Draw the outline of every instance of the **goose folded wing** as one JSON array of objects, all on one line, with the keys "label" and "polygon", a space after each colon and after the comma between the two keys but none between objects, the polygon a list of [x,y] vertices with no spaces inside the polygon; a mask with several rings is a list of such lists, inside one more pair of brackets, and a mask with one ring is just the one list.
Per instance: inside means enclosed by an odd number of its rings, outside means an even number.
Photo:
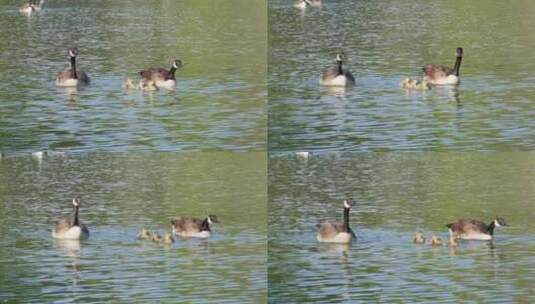
[{"label": "goose folded wing", "polygon": [[155,80],[156,79],[162,79],[167,80],[169,77],[169,71],[163,68],[151,68],[149,69],[140,71],[139,74],[140,74],[142,78]]},{"label": "goose folded wing", "polygon": [[455,73],[454,72],[450,67],[438,65],[434,65],[430,64],[431,65],[426,65],[423,69],[424,74],[429,77],[432,78],[437,79],[446,77]]},{"label": "goose folded wing", "polygon": [[333,236],[337,234],[337,233],[344,232],[343,225],[343,224],[336,222],[325,222],[318,224],[319,228],[319,233],[324,236]]},{"label": "goose folded wing", "polygon": [[173,225],[174,225],[176,230],[179,231],[197,231],[202,225],[202,220],[197,218],[187,217],[178,217],[173,221]]},{"label": "goose folded wing", "polygon": [[73,224],[69,221],[65,219],[61,219],[55,223],[55,227],[54,229],[56,233],[60,233],[69,230],[72,225]]},{"label": "goose folded wing", "polygon": [[488,228],[487,225],[480,221],[472,219],[462,219],[458,221],[453,223],[448,224],[447,227],[458,233],[467,233],[475,231],[487,231]]},{"label": "goose folded wing", "polygon": [[335,78],[337,75],[338,77],[338,69],[334,67],[330,67],[326,69],[322,72],[322,79],[327,80]]}]

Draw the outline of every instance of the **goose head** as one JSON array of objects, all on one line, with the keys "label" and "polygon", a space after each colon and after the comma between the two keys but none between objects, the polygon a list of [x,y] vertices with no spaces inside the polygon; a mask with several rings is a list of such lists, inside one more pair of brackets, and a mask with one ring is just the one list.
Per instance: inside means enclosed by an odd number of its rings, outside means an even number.
[{"label": "goose head", "polygon": [[462,57],[463,55],[463,48],[459,47],[456,49],[456,57]]},{"label": "goose head", "polygon": [[352,198],[348,198],[343,201],[344,209],[351,209],[351,208],[354,204],[354,202]]},{"label": "goose head", "polygon": [[173,68],[177,69],[182,67],[183,65],[182,61],[180,59],[176,59],[172,61],[172,64]]},{"label": "goose head", "polygon": [[75,47],[71,48],[70,48],[68,52],[69,52],[69,56],[72,58],[77,56],[78,52],[78,49]]},{"label": "goose head", "polygon": [[494,220],[494,226],[497,227],[508,226],[504,219],[500,217],[499,217]]},{"label": "goose head", "polygon": [[336,57],[336,59],[337,63],[341,64],[343,61],[345,57],[345,54],[343,53],[338,53]]},{"label": "goose head", "polygon": [[206,219],[207,219],[207,222],[211,225],[215,223],[219,223],[219,221],[216,215],[208,215]]},{"label": "goose head", "polygon": [[71,204],[72,202],[72,207],[75,208],[79,207],[80,206],[80,202],[79,198],[73,198]]}]

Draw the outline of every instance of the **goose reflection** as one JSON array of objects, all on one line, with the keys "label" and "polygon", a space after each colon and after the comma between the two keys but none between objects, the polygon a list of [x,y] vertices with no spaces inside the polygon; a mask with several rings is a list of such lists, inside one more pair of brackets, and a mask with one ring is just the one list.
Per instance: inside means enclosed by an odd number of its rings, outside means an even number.
[{"label": "goose reflection", "polygon": [[459,240],[459,246],[462,246],[463,249],[468,250],[480,250],[483,248],[487,248],[491,250],[495,250],[495,244],[493,240],[489,241],[469,240]]},{"label": "goose reflection", "polygon": [[79,92],[77,87],[58,87],[58,91],[65,97],[68,104],[77,104],[78,102],[78,92]]},{"label": "goose reflection", "polygon": [[319,243],[319,247],[318,252],[325,254],[333,255],[342,256],[347,258],[348,256],[351,243]]},{"label": "goose reflection", "polygon": [[[174,244],[177,244],[177,246],[172,248],[178,248],[182,251],[181,255],[185,255],[193,257],[194,256],[203,256],[209,254],[214,254],[214,247],[210,245],[210,241],[207,239],[195,239],[191,238],[189,239],[184,239],[176,240]],[[174,246],[171,244],[167,244],[163,247],[169,247]]]},{"label": "goose reflection", "polygon": [[[331,257],[334,256],[339,258],[336,261],[340,268],[341,272],[340,281],[340,285],[343,286],[343,293],[346,295],[350,295],[353,284],[352,268],[350,260],[350,253],[351,243],[320,243],[318,249],[319,254]],[[330,265],[326,265],[329,267],[335,266],[334,262]]]},{"label": "goose reflection", "polygon": [[328,95],[343,99],[343,100],[347,100],[347,97],[346,99],[348,93],[351,88],[349,88],[342,86],[322,86],[320,89],[320,93],[323,95]]},{"label": "goose reflection", "polygon": [[79,262],[80,253],[81,251],[80,240],[76,239],[53,239],[54,247],[66,257],[66,262],[65,267],[72,275],[72,282],[73,286],[77,286],[77,284],[81,277],[80,275]]},{"label": "goose reflection", "polygon": [[458,86],[452,86],[454,85],[450,86],[434,86],[432,89],[433,92],[442,99],[444,99],[450,102],[454,102],[460,106],[461,102]]},{"label": "goose reflection", "polygon": [[81,246],[80,245],[80,240],[76,239],[54,239],[54,243],[55,247],[61,251],[65,256],[73,258],[78,258],[80,255]]}]

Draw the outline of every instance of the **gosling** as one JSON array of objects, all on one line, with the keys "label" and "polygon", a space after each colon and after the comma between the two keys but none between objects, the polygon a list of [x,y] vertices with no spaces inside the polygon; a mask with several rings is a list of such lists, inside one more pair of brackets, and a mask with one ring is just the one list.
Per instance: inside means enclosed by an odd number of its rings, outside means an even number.
[{"label": "gosling", "polygon": [[443,243],[442,239],[434,235],[432,235],[430,239],[430,243],[429,244],[433,246],[442,246],[443,244]]},{"label": "gosling", "polygon": [[413,243],[418,244],[424,244],[426,240],[426,239],[420,232],[416,232],[413,238]]},{"label": "gosling", "polygon": [[150,232],[143,228],[138,232],[137,237],[139,239],[146,240],[150,240],[152,237]]},{"label": "gosling", "polygon": [[450,247],[457,247],[458,245],[457,241],[456,240],[453,235],[450,235],[448,239],[447,246]]},{"label": "gosling", "polygon": [[152,236],[151,240],[154,242],[158,243],[162,241],[162,236],[160,234],[156,233],[155,232]]},{"label": "gosling", "polygon": [[163,239],[163,243],[166,244],[170,244],[174,243],[175,240],[174,239],[171,233],[166,232],[164,235]]},{"label": "gosling", "polygon": [[155,82],[152,80],[140,80],[139,84],[138,85],[138,89],[142,90],[143,91],[154,91],[159,90],[158,86],[156,86]]},{"label": "gosling", "polygon": [[122,88],[126,90],[135,89],[136,87],[132,79],[128,78],[127,78],[124,83],[123,82]]},{"label": "gosling", "polygon": [[400,87],[407,90],[418,90],[423,91],[431,89],[431,85],[426,81],[425,80],[421,81],[414,79],[407,78],[400,83]]}]

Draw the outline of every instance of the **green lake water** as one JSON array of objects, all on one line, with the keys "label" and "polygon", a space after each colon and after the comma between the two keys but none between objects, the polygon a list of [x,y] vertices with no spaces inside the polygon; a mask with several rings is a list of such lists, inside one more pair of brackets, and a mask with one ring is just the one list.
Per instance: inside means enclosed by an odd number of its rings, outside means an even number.
[{"label": "green lake water", "polygon": [[[274,151],[340,151],[531,150],[535,148],[535,87],[535,37],[531,32],[535,26],[535,8],[530,1],[423,1],[419,0],[399,1],[386,0],[372,1],[325,1],[321,8],[310,7],[303,11],[293,8],[291,1],[275,0],[269,2],[269,69],[268,73],[269,99],[269,148]],[[454,65],[456,47],[464,47],[464,55],[461,68],[461,85],[457,88],[437,88],[424,92],[407,92],[399,88],[399,82],[407,77],[416,78],[421,77],[424,64]],[[319,77],[322,70],[335,64],[336,52],[344,51],[347,59],[346,66],[356,78],[356,87],[347,90],[320,88]]]},{"label": "green lake water", "polygon": [[[266,72],[267,26],[265,2],[244,0],[228,1],[112,1],[108,0],[84,1],[45,1],[43,11],[28,17],[20,14],[17,9],[23,1],[8,0],[0,2],[0,134],[0,152],[47,150],[92,150],[96,148],[108,151],[127,151],[232,150],[245,151],[265,149],[267,115],[265,107],[267,95],[265,76]],[[169,68],[172,58],[180,58],[185,65],[176,72],[177,84],[175,91],[161,90],[155,92],[125,91],[120,87],[127,76],[137,80],[137,71],[151,67]],[[77,90],[67,90],[55,86],[55,76],[58,71],[68,66],[68,48],[78,46],[77,65],[91,77],[91,85]]]},{"label": "green lake water", "polygon": [[[274,303],[358,303],[401,303],[410,302],[443,303],[475,302],[488,303],[532,303],[535,299],[535,259],[535,225],[533,218],[535,211],[535,153],[451,153],[413,153],[323,154],[313,155],[307,160],[282,155],[270,157],[269,192],[269,302]],[[456,248],[412,244],[412,236],[418,230],[429,236],[433,234],[447,240],[446,224],[459,218],[470,217],[489,222],[497,216],[504,217],[509,226],[495,229],[495,242],[475,241],[461,241]],[[350,246],[321,244],[316,241],[316,224],[323,219],[342,220],[342,199],[352,196],[356,203],[351,210],[350,223],[358,238]]]},{"label": "green lake water", "polygon": [[[100,153],[55,155],[45,158],[40,162],[29,157],[9,157],[0,159],[0,295],[0,301],[10,303],[77,302],[160,302],[171,303],[197,301],[202,298],[205,303],[254,303],[265,302],[267,289],[266,252],[266,159],[263,153],[141,153],[131,154]],[[170,218],[181,215],[202,216],[216,214],[221,224],[212,226],[213,236],[207,240],[177,240],[170,247],[136,239],[136,233],[142,227],[162,233],[170,230]],[[61,242],[51,239],[51,229],[58,218],[71,218],[70,199],[76,195],[81,199],[80,219],[90,228],[90,238],[81,241]]]}]

